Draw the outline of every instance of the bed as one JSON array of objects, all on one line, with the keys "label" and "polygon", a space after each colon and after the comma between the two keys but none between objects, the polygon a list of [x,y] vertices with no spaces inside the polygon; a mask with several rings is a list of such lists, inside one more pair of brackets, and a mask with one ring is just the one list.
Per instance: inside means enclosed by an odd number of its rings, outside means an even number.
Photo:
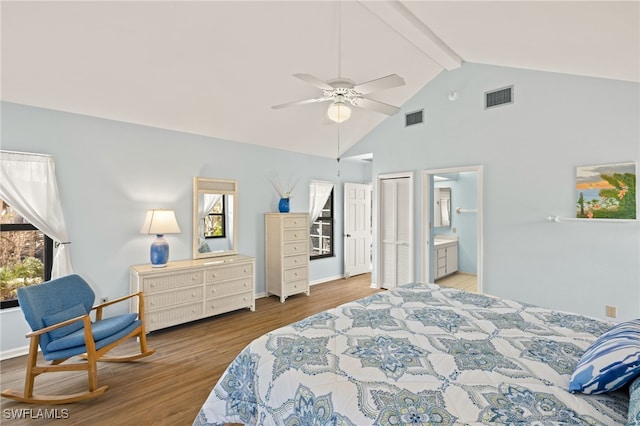
[{"label": "bed", "polygon": [[591,395],[568,392],[569,381],[585,350],[613,324],[584,316],[559,312],[521,303],[429,284],[410,284],[345,304],[268,333],[249,344],[228,367],[199,411],[193,425],[237,423],[252,425],[477,425],[482,424],[553,425],[607,425],[626,424],[629,402],[628,388]]}]

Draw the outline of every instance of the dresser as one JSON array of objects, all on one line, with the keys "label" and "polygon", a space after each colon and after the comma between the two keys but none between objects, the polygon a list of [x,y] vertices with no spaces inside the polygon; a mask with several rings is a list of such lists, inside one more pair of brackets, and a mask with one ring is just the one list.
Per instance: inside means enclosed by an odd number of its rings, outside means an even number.
[{"label": "dresser", "polygon": [[309,285],[309,238],[308,213],[266,213],[265,218],[266,291],[267,295],[272,294],[280,297],[280,301],[284,302],[287,297],[294,294],[303,293],[310,294]]},{"label": "dresser", "polygon": [[[132,293],[140,291],[144,292],[145,308],[145,327],[148,332],[243,308],[255,309],[255,258],[243,255],[234,255],[221,257],[170,262],[164,268],[154,268],[150,264],[130,266],[130,287]],[[137,302],[131,305],[132,312],[137,311]]]}]

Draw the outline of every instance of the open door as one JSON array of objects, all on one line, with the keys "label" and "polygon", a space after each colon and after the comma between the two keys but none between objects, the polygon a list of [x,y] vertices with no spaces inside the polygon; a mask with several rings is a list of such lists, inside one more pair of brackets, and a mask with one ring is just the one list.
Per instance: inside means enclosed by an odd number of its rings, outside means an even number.
[{"label": "open door", "polygon": [[371,272],[371,192],[372,188],[370,184],[344,183],[344,274],[347,278],[354,275]]}]

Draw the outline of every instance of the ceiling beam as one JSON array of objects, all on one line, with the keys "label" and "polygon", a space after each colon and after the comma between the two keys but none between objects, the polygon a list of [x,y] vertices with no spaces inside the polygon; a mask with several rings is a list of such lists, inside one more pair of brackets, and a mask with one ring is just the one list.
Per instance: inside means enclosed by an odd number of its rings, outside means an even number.
[{"label": "ceiling beam", "polygon": [[409,42],[418,48],[422,52],[442,67],[448,70],[459,68],[462,64],[463,60],[456,52],[443,41],[423,22],[418,18],[403,4],[397,0],[386,0],[382,1],[359,1],[360,4],[369,10],[391,28],[401,35]]}]

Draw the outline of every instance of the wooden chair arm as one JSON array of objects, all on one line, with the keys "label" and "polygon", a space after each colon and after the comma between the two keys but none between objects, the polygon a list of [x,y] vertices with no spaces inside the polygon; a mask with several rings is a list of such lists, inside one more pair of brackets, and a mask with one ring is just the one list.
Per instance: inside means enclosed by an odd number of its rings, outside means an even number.
[{"label": "wooden chair arm", "polygon": [[24,336],[28,338],[41,335],[48,332],[71,324],[80,320],[84,320],[85,323],[84,326],[85,327],[91,328],[91,320],[89,314],[84,314],[84,315],[73,318],[38,330],[30,332]]},{"label": "wooden chair arm", "polygon": [[143,292],[134,293],[124,296],[120,297],[104,303],[92,307],[92,311],[95,310],[96,312],[96,320],[102,320],[102,311],[105,307],[124,301],[128,300],[134,297],[138,297],[138,309],[139,317],[142,318],[142,314],[144,305],[143,300]]}]

